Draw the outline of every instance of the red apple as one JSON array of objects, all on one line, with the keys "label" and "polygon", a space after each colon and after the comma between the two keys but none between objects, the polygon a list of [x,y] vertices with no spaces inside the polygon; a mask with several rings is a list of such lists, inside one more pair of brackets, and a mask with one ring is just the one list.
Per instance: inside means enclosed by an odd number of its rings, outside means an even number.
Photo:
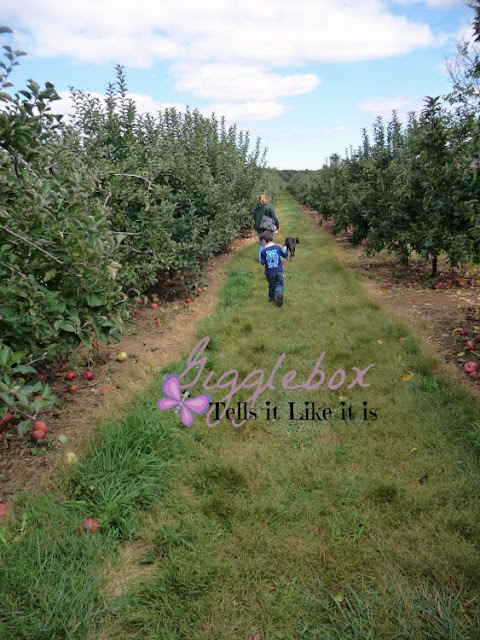
[{"label": "red apple", "polygon": [[192,299],[191,298],[187,298],[185,301],[185,303],[191,303],[192,301]]},{"label": "red apple", "polygon": [[156,327],[157,326],[161,326],[161,321],[157,319],[158,320],[155,320]]},{"label": "red apple", "polygon": [[31,435],[31,439],[33,442],[37,442],[46,438],[46,434],[47,433],[42,430],[36,430],[38,431],[33,431]]},{"label": "red apple", "polygon": [[68,389],[67,389],[69,393],[73,394],[74,393],[78,390],[78,385],[74,384],[70,384],[72,385],[69,385]]},{"label": "red apple", "polygon": [[98,521],[92,519],[92,518],[88,518],[83,521],[82,521],[78,530],[79,533],[96,533],[98,529],[99,525]]},{"label": "red apple", "polygon": [[156,309],[158,306],[158,304],[156,303],[152,303],[151,306],[151,308]]},{"label": "red apple", "polygon": [[467,362],[464,366],[464,371],[468,374],[478,369],[478,365],[474,362]]},{"label": "red apple", "polygon": [[13,418],[13,417],[12,413],[7,411],[4,415],[3,418],[3,422],[5,423],[9,423]]},{"label": "red apple", "polygon": [[467,335],[467,331],[464,329],[462,329],[457,333],[461,336],[463,336]]},{"label": "red apple", "polygon": [[473,370],[469,375],[469,379],[474,380],[480,379],[480,372],[477,370]]},{"label": "red apple", "polygon": [[470,340],[466,342],[465,349],[471,351],[475,351],[476,349],[476,344],[474,340]]},{"label": "red apple", "polygon": [[48,430],[48,427],[45,422],[41,421],[35,421],[33,427],[33,432],[38,431],[43,431],[45,434]]},{"label": "red apple", "polygon": [[94,379],[95,375],[92,371],[86,371],[85,374],[85,379],[88,381],[90,381]]},{"label": "red apple", "polygon": [[135,308],[134,308],[132,312],[135,315],[141,315],[141,311]]},{"label": "red apple", "polygon": [[77,376],[78,375],[74,372],[70,371],[66,373],[65,378],[65,379],[69,381],[73,381]]}]

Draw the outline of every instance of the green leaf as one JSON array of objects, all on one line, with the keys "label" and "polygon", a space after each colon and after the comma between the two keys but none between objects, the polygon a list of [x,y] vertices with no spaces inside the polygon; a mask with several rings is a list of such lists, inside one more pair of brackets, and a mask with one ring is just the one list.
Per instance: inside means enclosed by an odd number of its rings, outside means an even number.
[{"label": "green leaf", "polygon": [[29,365],[18,365],[13,369],[13,373],[20,373],[24,374],[33,373],[33,374],[37,373],[35,368]]},{"label": "green leaf", "polygon": [[19,435],[22,436],[30,430],[31,426],[31,422],[28,420],[24,420],[17,425],[17,430]]},{"label": "green leaf", "polygon": [[12,407],[15,405],[15,401],[14,397],[6,393],[1,392],[0,394],[0,398],[8,407]]},{"label": "green leaf", "polygon": [[47,282],[54,278],[56,276],[57,272],[58,271],[54,268],[48,270],[43,278],[43,282]]},{"label": "green leaf", "polygon": [[61,329],[68,332],[76,333],[77,329],[76,328],[73,324],[72,322],[64,321],[63,321],[60,326]]},{"label": "green leaf", "polygon": [[95,307],[104,306],[107,302],[106,298],[103,297],[98,294],[94,293],[92,294],[87,294],[86,293],[85,298],[90,307]]}]

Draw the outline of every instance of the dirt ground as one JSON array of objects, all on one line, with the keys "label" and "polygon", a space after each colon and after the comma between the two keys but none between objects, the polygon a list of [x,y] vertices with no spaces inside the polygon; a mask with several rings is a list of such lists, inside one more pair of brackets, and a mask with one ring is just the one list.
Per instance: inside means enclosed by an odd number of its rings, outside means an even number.
[{"label": "dirt ground", "polygon": [[[54,392],[64,403],[54,411],[40,417],[49,425],[48,446],[31,448],[27,435],[19,437],[14,426],[0,433],[0,502],[8,502],[22,487],[33,486],[54,492],[57,484],[56,470],[58,462],[68,452],[80,453],[87,440],[87,436],[97,421],[121,414],[132,400],[132,396],[147,385],[153,373],[185,354],[191,346],[198,323],[213,311],[223,284],[229,260],[236,250],[256,240],[256,235],[247,234],[235,243],[228,252],[212,259],[207,267],[206,285],[191,303],[185,304],[186,295],[181,286],[169,290],[168,295],[159,291],[158,309],[151,309],[151,295],[146,305],[136,305],[142,311],[136,319],[136,331],[124,336],[120,342],[110,345],[96,345],[90,350],[80,349],[67,359],[57,361],[52,369],[45,372]],[[408,269],[400,267],[391,257],[383,253],[373,257],[366,257],[361,248],[353,247],[346,238],[336,238],[337,257],[348,267],[359,274],[370,296],[386,308],[392,319],[405,322],[425,346],[435,352],[441,365],[449,369],[455,377],[480,393],[480,381],[469,380],[462,367],[468,361],[475,361],[480,366],[480,270],[473,267],[451,272],[442,261],[438,267],[442,273],[434,280],[428,276],[429,266],[420,260],[413,260]],[[65,372],[69,370],[78,371],[78,389],[74,394],[68,393]],[[479,339],[475,353],[467,349],[467,341]],[[94,381],[87,382],[83,376],[87,368],[95,373]],[[115,357],[124,350],[129,358],[121,364]],[[305,214],[319,221],[320,214],[304,209]],[[58,439],[66,435],[66,443]],[[329,231],[328,225],[322,224],[324,230]],[[440,284],[445,288],[431,288]]]}]

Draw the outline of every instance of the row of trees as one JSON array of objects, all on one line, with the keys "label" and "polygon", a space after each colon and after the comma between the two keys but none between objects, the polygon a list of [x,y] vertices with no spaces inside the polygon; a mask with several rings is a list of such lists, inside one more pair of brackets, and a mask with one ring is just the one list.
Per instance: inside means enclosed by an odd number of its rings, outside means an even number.
[{"label": "row of trees", "polygon": [[[418,116],[412,113],[406,125],[401,124],[395,111],[387,124],[379,117],[374,123],[371,136],[363,129],[361,147],[347,153],[344,158],[334,154],[320,171],[298,172],[289,179],[289,189],[302,203],[321,212],[326,219],[333,218],[335,232],[351,230],[351,242],[364,244],[367,252],[374,253],[385,249],[396,254],[406,263],[412,250],[432,261],[432,274],[436,274],[437,257],[445,253],[451,264],[480,260],[480,95],[479,91],[480,67],[479,56],[475,46],[462,43],[450,67],[453,84],[452,92],[446,97],[426,97],[423,110]],[[480,3],[475,2],[475,41],[480,42]]]},{"label": "row of trees", "polygon": [[4,46],[4,61],[0,61],[0,213],[0,421],[6,409],[28,417],[50,404],[50,389],[36,379],[37,363],[64,350],[88,343],[93,333],[105,342],[119,335],[130,315],[128,299],[174,272],[200,273],[203,262],[230,243],[244,227],[251,226],[251,211],[259,192],[267,191],[272,199],[277,195],[277,183],[266,167],[259,139],[251,152],[249,136],[215,117],[206,118],[197,111],[168,109],[155,115],[141,115],[128,95],[123,67],[118,66],[116,81],[108,87],[105,101],[73,89],[74,113],[67,125],[54,111],[58,94],[49,82],[43,89],[31,79],[26,88],[12,95],[10,77],[23,52]]}]

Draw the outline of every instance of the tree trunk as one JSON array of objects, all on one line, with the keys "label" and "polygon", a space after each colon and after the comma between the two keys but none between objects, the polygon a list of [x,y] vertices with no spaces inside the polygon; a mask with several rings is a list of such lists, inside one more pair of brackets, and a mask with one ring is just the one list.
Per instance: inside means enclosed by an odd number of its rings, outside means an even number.
[{"label": "tree trunk", "polygon": [[433,256],[432,259],[432,268],[431,277],[434,278],[437,276],[437,256]]},{"label": "tree trunk", "polygon": [[409,254],[408,247],[404,246],[401,251],[400,258],[400,262],[402,266],[408,267],[409,265]]}]

